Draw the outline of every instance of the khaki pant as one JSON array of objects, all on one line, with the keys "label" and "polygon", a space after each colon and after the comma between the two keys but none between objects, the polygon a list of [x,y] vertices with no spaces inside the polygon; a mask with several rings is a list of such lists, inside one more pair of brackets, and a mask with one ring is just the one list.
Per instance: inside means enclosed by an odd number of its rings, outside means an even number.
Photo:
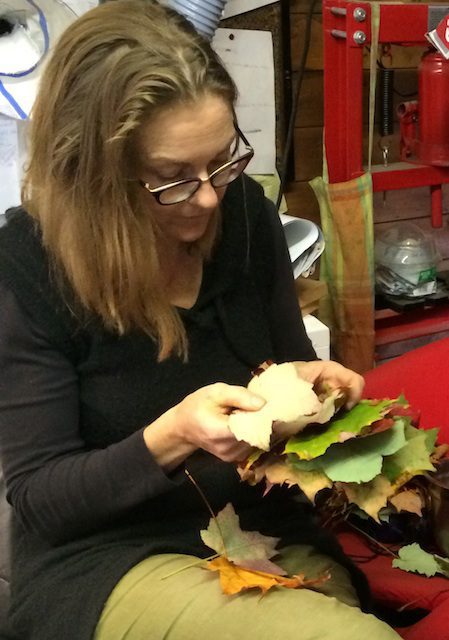
[{"label": "khaki pant", "polygon": [[152,556],[134,567],[117,585],[106,604],[94,640],[319,640],[398,640],[399,636],[388,626],[371,615],[363,614],[357,606],[357,597],[345,569],[327,557],[318,553],[310,546],[300,545],[285,548],[276,561],[291,575],[302,572],[311,578],[322,574],[326,569],[330,569],[332,578],[320,588],[320,592],[305,589],[293,590],[275,587],[262,597],[259,591],[250,591],[231,596],[224,595],[221,590],[218,574],[205,570],[201,564],[187,568],[196,559],[182,554],[167,554]]}]

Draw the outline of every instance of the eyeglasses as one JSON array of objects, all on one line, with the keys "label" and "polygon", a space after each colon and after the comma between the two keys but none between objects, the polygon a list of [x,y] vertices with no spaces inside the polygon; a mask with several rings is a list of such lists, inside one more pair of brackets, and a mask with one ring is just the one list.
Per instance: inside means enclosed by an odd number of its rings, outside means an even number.
[{"label": "eyeglasses", "polygon": [[193,196],[200,188],[203,183],[208,182],[215,188],[225,187],[241,175],[252,158],[254,154],[254,150],[240,129],[236,125],[236,132],[239,137],[233,155],[238,154],[239,141],[241,140],[246,148],[244,153],[228,161],[216,169],[206,178],[197,178],[185,179],[166,184],[155,188],[151,188],[149,183],[139,180],[140,185],[153,195],[159,204],[164,205],[168,205],[177,204],[186,200]]}]

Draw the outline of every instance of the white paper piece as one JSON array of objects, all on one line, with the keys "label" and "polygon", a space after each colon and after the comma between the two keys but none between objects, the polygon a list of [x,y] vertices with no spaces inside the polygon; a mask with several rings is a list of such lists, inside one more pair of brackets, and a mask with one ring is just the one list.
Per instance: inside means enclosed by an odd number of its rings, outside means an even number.
[{"label": "white paper piece", "polygon": [[239,126],[254,148],[255,154],[248,168],[248,173],[257,174],[273,174],[276,170],[275,109],[274,70],[272,36],[271,32],[264,31],[233,29],[217,29],[212,44],[236,83],[239,93],[236,110]]},{"label": "white paper piece", "polygon": [[78,16],[79,16],[91,9],[99,5],[99,0],[64,0],[64,4],[65,4]]},{"label": "white paper piece", "polygon": [[20,155],[19,144],[18,123],[15,119],[0,115],[0,173],[1,177],[0,186],[0,214],[4,214],[4,212],[8,207],[20,205]]},{"label": "white paper piece", "polygon": [[320,228],[312,221],[283,214],[279,214],[282,223],[295,279],[301,275],[305,277],[313,273],[316,261],[322,253],[324,249],[324,239]]},{"label": "white paper piece", "polygon": [[273,4],[276,0],[227,0],[222,17],[225,18],[244,13],[262,6]]}]

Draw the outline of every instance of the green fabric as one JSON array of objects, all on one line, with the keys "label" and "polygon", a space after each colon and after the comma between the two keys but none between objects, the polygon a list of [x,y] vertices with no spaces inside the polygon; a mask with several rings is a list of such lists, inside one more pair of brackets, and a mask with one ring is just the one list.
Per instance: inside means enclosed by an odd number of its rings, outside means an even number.
[{"label": "green fabric", "polygon": [[152,556],[134,567],[117,585],[106,604],[94,640],[210,640],[359,640],[364,637],[379,640],[398,640],[399,636],[390,628],[371,615],[363,614],[357,606],[357,598],[345,569],[307,545],[296,545],[283,550],[278,561],[290,575],[301,572],[310,578],[321,574],[330,568],[332,579],[320,588],[320,593],[306,589],[299,590],[277,589],[270,591],[263,597],[256,590],[228,597],[222,593],[217,574],[205,570],[202,564],[191,565],[195,560],[192,556],[169,554]]},{"label": "green fabric", "polygon": [[315,178],[310,183],[318,200],[320,208],[322,229],[325,241],[325,250],[321,259],[321,279],[327,283],[328,295],[320,304],[320,318],[330,327],[334,358],[356,371],[363,372],[373,367],[374,359],[374,253],[372,185],[371,174],[367,173],[359,177],[343,183],[330,183],[322,177]]},{"label": "green fabric", "polygon": [[[281,184],[278,172],[273,173],[275,174],[251,174],[252,178],[261,185],[264,191],[264,195],[276,205]],[[279,214],[286,213],[288,209],[286,200],[283,194],[279,209]]]}]

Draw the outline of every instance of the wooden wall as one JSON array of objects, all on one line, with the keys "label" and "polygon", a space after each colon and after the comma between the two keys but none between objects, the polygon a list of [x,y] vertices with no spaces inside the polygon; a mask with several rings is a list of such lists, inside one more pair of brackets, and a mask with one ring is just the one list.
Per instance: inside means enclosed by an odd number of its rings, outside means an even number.
[{"label": "wooden wall", "polygon": [[[321,2],[317,1],[312,22],[312,38],[299,103],[294,137],[295,145],[295,177],[287,186],[286,196],[290,214],[319,222],[319,209],[313,192],[307,181],[322,173],[323,90],[323,48]],[[440,269],[449,269],[449,190],[446,186],[443,210],[443,229],[432,230],[430,222],[430,196],[428,188],[394,191],[388,192],[384,201],[382,194],[375,194],[374,201],[375,234],[396,220],[410,220],[433,234],[442,258]],[[399,94],[410,94],[417,91],[417,65],[424,49],[420,48],[394,46],[392,50],[392,66],[395,70],[395,106],[406,99]],[[305,0],[291,0],[290,7],[292,67],[294,82],[301,57],[309,3]],[[390,161],[397,161],[399,157],[399,126],[396,122],[394,135],[390,140]],[[365,133],[367,132],[368,110],[367,106],[369,54],[365,49],[364,81],[366,89],[364,98],[365,106]],[[373,163],[380,163],[382,158],[376,125],[373,158]],[[387,67],[390,61],[384,58],[384,63]]]}]

